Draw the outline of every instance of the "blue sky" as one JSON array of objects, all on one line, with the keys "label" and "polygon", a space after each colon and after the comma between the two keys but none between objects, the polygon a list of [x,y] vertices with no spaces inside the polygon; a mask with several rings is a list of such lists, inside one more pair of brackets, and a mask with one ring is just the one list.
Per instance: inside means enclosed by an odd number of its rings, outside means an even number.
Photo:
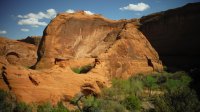
[{"label": "blue sky", "polygon": [[44,29],[49,22],[56,14],[56,13],[68,11],[71,9],[70,11],[79,10],[83,10],[94,13],[101,14],[107,18],[116,20],[120,19],[124,19],[139,18],[146,15],[156,12],[162,11],[182,6],[188,3],[196,2],[200,2],[200,0],[1,0],[0,9],[0,36],[7,37],[13,39],[17,39],[24,38],[28,36],[32,36],[42,35]]}]

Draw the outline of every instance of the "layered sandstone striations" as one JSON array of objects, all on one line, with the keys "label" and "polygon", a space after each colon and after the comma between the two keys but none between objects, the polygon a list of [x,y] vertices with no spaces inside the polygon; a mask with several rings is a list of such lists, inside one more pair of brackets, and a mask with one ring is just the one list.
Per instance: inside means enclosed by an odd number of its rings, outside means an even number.
[{"label": "layered sandstone striations", "polygon": [[168,65],[171,66],[180,66],[192,64],[199,64],[200,62],[199,58],[200,54],[200,43],[199,45],[200,39],[200,35],[199,31],[200,27],[200,3],[191,3],[179,8],[169,10],[157,13],[142,17],[140,20],[141,26],[141,30],[151,43],[154,48],[156,49],[160,56],[163,63]]},{"label": "layered sandstone striations", "polygon": [[133,74],[145,72],[151,72],[154,70],[162,70],[162,65],[160,61],[157,53],[150,44],[144,35],[138,30],[137,25],[138,23],[136,19],[130,20],[122,20],[116,21],[107,19],[99,15],[88,15],[83,12],[76,12],[78,13],[69,14],[65,13],[57,15],[46,28],[39,47],[38,52],[39,56],[38,62],[36,65],[36,69],[49,68],[53,66],[57,63],[57,60],[65,60],[67,63],[67,60],[75,60],[86,61],[89,59],[96,59],[99,63],[95,65],[94,69],[101,72],[101,74],[104,74],[113,76],[126,77]]},{"label": "layered sandstone striations", "polygon": [[11,64],[24,66],[28,67],[32,66],[36,63],[37,59],[37,47],[33,45],[21,42],[14,40],[7,39],[2,37],[0,37],[0,56],[2,59],[2,60],[6,61],[6,62]]}]

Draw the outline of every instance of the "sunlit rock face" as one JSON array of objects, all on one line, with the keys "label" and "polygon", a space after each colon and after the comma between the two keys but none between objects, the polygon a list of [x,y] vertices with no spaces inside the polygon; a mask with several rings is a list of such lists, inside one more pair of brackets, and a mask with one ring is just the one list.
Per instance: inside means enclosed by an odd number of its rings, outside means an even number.
[{"label": "sunlit rock face", "polygon": [[15,40],[11,40],[6,38],[0,37],[0,56],[5,59],[3,60],[6,61],[8,63],[16,65],[24,66],[28,67],[32,66],[36,63],[37,59],[37,47],[33,45],[21,42]]},{"label": "sunlit rock face", "polygon": [[70,14],[66,13],[58,14],[56,18],[52,20],[45,30],[38,51],[39,57],[38,62],[36,65],[36,69],[50,68],[56,64],[58,60],[65,60],[65,62],[72,60],[80,60],[80,64],[89,59],[96,59],[99,63],[95,65],[94,69],[98,69],[102,74],[111,76],[124,77],[134,74],[146,72],[151,72],[155,70],[162,70],[162,65],[160,61],[157,53],[150,44],[146,38],[138,29],[138,19],[126,20],[122,20],[116,21],[107,19],[99,15],[89,15],[81,11],[79,12]]}]

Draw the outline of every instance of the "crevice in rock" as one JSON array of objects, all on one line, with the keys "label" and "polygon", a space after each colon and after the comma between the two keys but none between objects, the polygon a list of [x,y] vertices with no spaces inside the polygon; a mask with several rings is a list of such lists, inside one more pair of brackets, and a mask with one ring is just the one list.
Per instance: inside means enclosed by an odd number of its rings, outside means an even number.
[{"label": "crevice in rock", "polygon": [[12,88],[13,87],[11,87],[7,77],[6,78],[7,73],[5,72],[6,68],[6,67],[3,66],[2,69],[2,74],[1,72],[3,80],[8,87],[10,91]]},{"label": "crevice in rock", "polygon": [[18,54],[15,52],[10,52],[6,54],[6,57],[10,56],[8,55],[13,55],[17,57],[18,58],[19,58],[19,54]]},{"label": "crevice in rock", "polygon": [[147,60],[148,66],[152,67],[154,71],[154,67],[152,61],[152,60],[147,57],[146,56]]},{"label": "crevice in rock", "polygon": [[122,30],[118,32],[120,33],[117,34],[116,40],[117,40],[121,39],[121,35],[120,37],[121,32],[125,29],[126,31],[126,28],[125,28],[127,24],[127,22],[126,22],[122,25],[124,26],[120,29]]},{"label": "crevice in rock", "polygon": [[56,64],[63,61],[68,61],[70,59],[64,58],[55,58],[54,64]]},{"label": "crevice in rock", "polygon": [[29,75],[29,80],[36,86],[38,86],[40,84],[30,76]]},{"label": "crevice in rock", "polygon": [[97,96],[97,92],[96,94],[95,89],[93,85],[88,83],[86,83],[81,87],[81,91],[85,96],[90,95]]}]

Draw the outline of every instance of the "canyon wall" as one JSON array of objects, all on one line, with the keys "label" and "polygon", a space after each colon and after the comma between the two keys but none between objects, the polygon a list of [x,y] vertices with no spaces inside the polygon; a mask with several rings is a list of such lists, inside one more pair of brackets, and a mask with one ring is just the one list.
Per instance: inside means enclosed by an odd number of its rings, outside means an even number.
[{"label": "canyon wall", "polygon": [[200,3],[191,3],[179,8],[169,10],[157,13],[142,17],[140,20],[141,25],[140,29],[150,42],[159,54],[161,59],[165,65],[170,66],[178,66],[176,67],[185,66],[190,66],[196,64],[200,65],[200,58],[199,60],[200,54],[200,35],[199,31],[200,27]]}]

